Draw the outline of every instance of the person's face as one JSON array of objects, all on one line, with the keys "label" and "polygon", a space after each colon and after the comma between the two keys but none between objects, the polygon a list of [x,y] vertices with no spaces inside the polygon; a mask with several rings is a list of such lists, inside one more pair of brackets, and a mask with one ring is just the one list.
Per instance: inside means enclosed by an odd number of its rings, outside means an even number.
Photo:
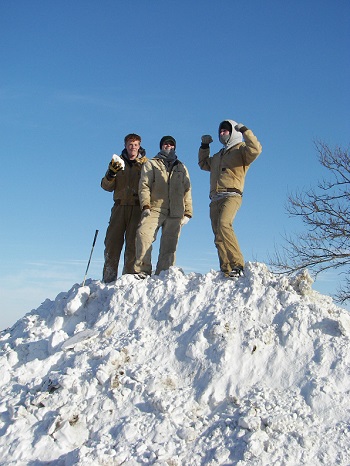
[{"label": "person's face", "polygon": [[130,160],[133,160],[137,158],[139,149],[140,149],[140,141],[136,140],[134,141],[128,140],[125,146]]},{"label": "person's face", "polygon": [[230,134],[230,132],[226,129],[221,129],[219,133],[220,136],[226,136]]},{"label": "person's face", "polygon": [[165,141],[163,145],[162,146],[162,150],[163,150],[167,151],[174,150],[175,147],[173,143],[169,141]]}]

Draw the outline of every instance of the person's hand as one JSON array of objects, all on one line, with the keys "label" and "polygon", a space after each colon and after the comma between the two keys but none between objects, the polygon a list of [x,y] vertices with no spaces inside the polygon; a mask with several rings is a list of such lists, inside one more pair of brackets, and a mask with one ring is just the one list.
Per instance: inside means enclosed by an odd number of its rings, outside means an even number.
[{"label": "person's hand", "polygon": [[183,226],[187,224],[189,221],[190,219],[191,218],[185,215],[182,219],[180,223],[181,226]]},{"label": "person's hand", "polygon": [[203,135],[201,138],[201,140],[202,144],[207,145],[208,145],[212,142],[213,142],[212,136],[210,135]]},{"label": "person's hand", "polygon": [[234,129],[239,132],[244,133],[247,129],[247,127],[241,123],[239,123],[235,125]]},{"label": "person's hand", "polygon": [[108,167],[108,176],[112,178],[114,178],[115,177],[117,172],[121,170],[123,168],[121,163],[112,159]]},{"label": "person's hand", "polygon": [[150,216],[151,212],[152,211],[148,208],[145,208],[142,212],[141,217],[142,219],[146,217]]}]

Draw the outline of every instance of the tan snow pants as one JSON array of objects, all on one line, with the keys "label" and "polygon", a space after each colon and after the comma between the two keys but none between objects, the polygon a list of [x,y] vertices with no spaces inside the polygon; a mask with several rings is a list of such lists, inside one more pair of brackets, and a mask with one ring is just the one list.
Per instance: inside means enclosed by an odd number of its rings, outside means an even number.
[{"label": "tan snow pants", "polygon": [[212,228],[214,235],[214,241],[218,252],[220,268],[224,273],[228,273],[236,266],[244,267],[244,259],[242,254],[232,225],[235,217],[242,203],[242,196],[232,196],[211,202],[210,207],[210,216]]},{"label": "tan snow pants", "polygon": [[135,251],[135,244],[136,232],[141,216],[140,206],[122,205],[115,203],[111,211],[111,215],[105,238],[105,246],[104,257],[105,261],[103,271],[103,281],[106,283],[116,280],[118,273],[118,268],[120,257],[124,243],[125,241],[124,264],[122,274],[134,273]]},{"label": "tan snow pants", "polygon": [[157,264],[155,272],[157,275],[163,270],[167,270],[171,266],[175,264],[176,250],[181,228],[181,217],[169,217],[167,211],[157,212],[151,210],[150,216],[143,218],[137,231],[136,236],[136,252],[135,273],[144,272],[151,275],[152,269],[151,255],[152,253],[152,244],[156,239],[159,229],[162,228],[159,253]]}]

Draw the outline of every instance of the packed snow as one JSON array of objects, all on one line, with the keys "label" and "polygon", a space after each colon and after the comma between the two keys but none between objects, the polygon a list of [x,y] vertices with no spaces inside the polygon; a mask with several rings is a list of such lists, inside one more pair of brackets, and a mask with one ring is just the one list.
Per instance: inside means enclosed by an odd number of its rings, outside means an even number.
[{"label": "packed snow", "polygon": [[125,168],[125,160],[124,162],[123,158],[116,154],[113,154],[112,159],[113,161],[118,162],[121,166],[123,171]]},{"label": "packed snow", "polygon": [[97,280],[87,280],[85,286],[76,285],[27,314],[13,326],[0,333],[0,459],[1,465],[66,465],[123,466],[150,465],[173,466],[226,465],[251,466],[350,465],[350,395],[350,317],[347,311],[336,306],[330,297],[322,295],[312,289],[312,280],[306,271],[293,279],[273,274],[262,263],[247,263],[244,277],[228,281],[217,271],[186,274],[177,266],[141,281],[128,274],[107,285]]}]

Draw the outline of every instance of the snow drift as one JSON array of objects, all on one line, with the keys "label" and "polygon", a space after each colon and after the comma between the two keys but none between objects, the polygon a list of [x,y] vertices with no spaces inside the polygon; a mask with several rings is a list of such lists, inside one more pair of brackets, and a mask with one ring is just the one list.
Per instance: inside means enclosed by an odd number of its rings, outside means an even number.
[{"label": "snow drift", "polygon": [[272,275],[262,263],[248,263],[245,276],[233,281],[224,279],[219,272],[185,274],[174,266],[167,272],[138,281],[129,274],[108,285],[92,280],[58,295],[55,301],[46,300],[38,309],[27,314],[12,327],[1,332],[0,379],[0,465],[125,465],[150,464],[169,466],[186,465],[350,465],[349,397],[350,319],[348,312],[336,306],[331,299],[312,290],[310,277],[306,272],[293,279]]}]

